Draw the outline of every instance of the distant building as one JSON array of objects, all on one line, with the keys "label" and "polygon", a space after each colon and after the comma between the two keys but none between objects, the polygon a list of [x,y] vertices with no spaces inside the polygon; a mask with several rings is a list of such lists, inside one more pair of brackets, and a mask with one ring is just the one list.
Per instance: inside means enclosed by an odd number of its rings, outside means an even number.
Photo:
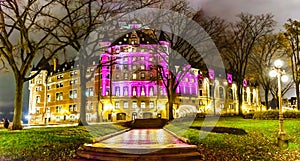
[{"label": "distant building", "polygon": [[[48,69],[40,72],[35,78],[30,81],[29,86],[30,93],[29,100],[29,109],[30,119],[29,124],[66,123],[78,121],[80,108],[80,93],[85,92],[87,97],[86,108],[87,122],[106,121],[112,121],[133,120],[137,118],[168,118],[167,105],[168,101],[167,96],[167,92],[164,85],[163,80],[156,71],[152,67],[159,64],[163,69],[164,72],[168,72],[166,59],[168,56],[161,48],[169,49],[168,42],[162,41],[158,44],[148,37],[152,30],[148,29],[141,29],[126,34],[113,42],[106,41],[99,44],[107,50],[95,57],[87,71],[87,75],[92,75],[92,79],[87,82],[80,82],[78,66],[74,61],[64,63],[59,65],[56,59]],[[236,86],[233,82],[217,78],[211,79],[202,76],[200,70],[191,67],[180,83],[176,91],[177,95],[174,105],[174,114],[175,118],[193,115],[197,113],[220,114],[238,114]],[[259,91],[257,87],[244,87],[243,108],[245,112],[256,110],[261,110]],[[80,91],[80,83],[86,83],[86,91]],[[116,60],[113,65],[100,65],[114,59]],[[35,69],[31,73],[32,76],[38,69]]]}]

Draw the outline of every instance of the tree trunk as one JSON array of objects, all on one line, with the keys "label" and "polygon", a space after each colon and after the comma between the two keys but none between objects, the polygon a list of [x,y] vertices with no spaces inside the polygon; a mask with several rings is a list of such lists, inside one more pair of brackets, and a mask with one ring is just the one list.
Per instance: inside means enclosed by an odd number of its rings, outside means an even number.
[{"label": "tree trunk", "polygon": [[174,120],[173,109],[173,105],[174,101],[173,96],[170,96],[169,101],[168,107],[169,107],[168,111],[169,115],[169,121],[170,121]]},{"label": "tree trunk", "polygon": [[83,126],[88,125],[87,121],[86,120],[86,97],[85,93],[86,89],[86,79],[81,77],[80,86],[80,102],[81,106],[80,107],[80,116],[78,122],[79,120],[78,125],[79,126]]},{"label": "tree trunk", "polygon": [[265,103],[266,109],[269,109],[269,102],[268,98],[269,90],[267,89],[265,89]]},{"label": "tree trunk", "polygon": [[16,77],[15,80],[16,85],[14,97],[14,114],[13,121],[12,130],[21,130],[22,128],[21,120],[22,118],[22,112],[23,94],[23,90],[24,80],[20,79],[20,77]]},{"label": "tree trunk", "polygon": [[239,107],[238,111],[238,115],[241,116],[243,115],[242,105],[243,101],[243,96],[242,87],[240,86],[243,86],[239,84],[238,83],[237,88],[238,94],[237,92],[238,98],[238,107]]},{"label": "tree trunk", "polygon": [[299,87],[300,83],[298,83],[300,82],[296,83],[296,93],[297,105],[297,109],[300,110],[300,88],[299,90],[300,86]]}]

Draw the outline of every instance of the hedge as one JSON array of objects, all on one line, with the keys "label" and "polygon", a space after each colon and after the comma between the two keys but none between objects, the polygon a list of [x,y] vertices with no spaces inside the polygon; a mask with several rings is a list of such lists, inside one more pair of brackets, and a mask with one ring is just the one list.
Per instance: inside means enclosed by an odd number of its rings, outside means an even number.
[{"label": "hedge", "polygon": [[[254,113],[252,118],[254,119],[258,119],[273,120],[277,120],[279,117],[279,111],[277,110],[269,110],[265,111],[261,111],[257,112]],[[300,111],[285,111],[283,114],[284,118],[300,118]],[[248,117],[252,114],[246,114],[249,115]]]}]

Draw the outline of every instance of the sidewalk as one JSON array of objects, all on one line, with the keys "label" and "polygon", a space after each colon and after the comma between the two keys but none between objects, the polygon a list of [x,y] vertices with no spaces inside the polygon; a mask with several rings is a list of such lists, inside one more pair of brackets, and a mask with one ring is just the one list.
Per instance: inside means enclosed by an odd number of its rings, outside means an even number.
[{"label": "sidewalk", "polygon": [[78,150],[77,154],[78,158],[72,161],[83,161],[91,159],[93,160],[120,161],[134,161],[138,160],[157,161],[166,161],[170,160],[183,161],[192,161],[200,160],[200,153],[197,152],[197,147],[194,145],[190,145],[183,142],[180,139],[164,129],[133,129],[117,135],[112,135],[112,137],[108,138],[96,143],[92,144],[85,144],[83,148]]}]

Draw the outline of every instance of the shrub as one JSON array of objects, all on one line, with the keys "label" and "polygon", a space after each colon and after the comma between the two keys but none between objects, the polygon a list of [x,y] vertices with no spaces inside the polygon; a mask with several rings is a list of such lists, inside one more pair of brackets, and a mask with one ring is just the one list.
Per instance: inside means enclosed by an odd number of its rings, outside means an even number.
[{"label": "shrub", "polygon": [[263,111],[255,112],[253,118],[254,119],[262,119],[271,120],[278,119],[279,117],[279,111],[277,110],[269,110],[267,111]]},{"label": "shrub", "polygon": [[254,113],[255,112],[253,112],[249,113],[243,114],[243,118],[246,119],[253,119]]},{"label": "shrub", "polygon": [[283,116],[285,117],[283,118],[297,118],[297,113],[294,111],[288,111],[284,112]]},{"label": "shrub", "polygon": [[[279,111],[277,110],[270,110],[266,111],[263,111],[255,112],[253,116],[253,119],[260,119],[275,120],[279,118]],[[294,111],[286,111],[283,113],[283,117],[286,118],[300,118],[300,112]]]}]

